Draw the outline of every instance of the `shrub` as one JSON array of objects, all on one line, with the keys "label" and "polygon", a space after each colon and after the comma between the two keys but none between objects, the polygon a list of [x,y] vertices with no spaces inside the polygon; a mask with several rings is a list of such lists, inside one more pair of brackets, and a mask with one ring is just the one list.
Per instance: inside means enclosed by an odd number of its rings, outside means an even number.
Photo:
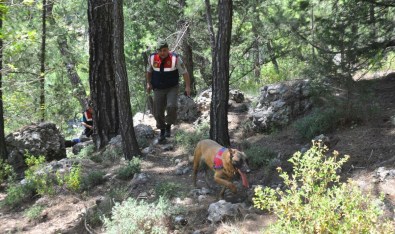
[{"label": "shrub", "polygon": [[1,184],[8,178],[14,174],[12,166],[7,163],[7,162],[2,159],[0,159],[0,184]]},{"label": "shrub", "polygon": [[25,217],[26,217],[31,220],[36,220],[40,219],[41,214],[45,207],[40,205],[34,205],[28,209],[24,212]]},{"label": "shrub", "polygon": [[126,187],[118,186],[119,187],[111,188],[108,195],[110,198],[116,202],[121,202],[127,198],[129,194],[128,191],[128,189]]},{"label": "shrub", "polygon": [[75,192],[79,191],[79,190],[81,187],[81,165],[75,166],[77,165],[73,165],[71,168],[69,173],[64,175],[64,183],[65,183],[67,188]]},{"label": "shrub", "polygon": [[273,151],[267,148],[255,145],[245,150],[244,151],[248,158],[248,162],[251,167],[256,167],[254,168],[260,167],[266,165],[270,162],[270,160],[276,157],[276,153]]},{"label": "shrub", "polygon": [[162,198],[155,204],[150,204],[143,201],[138,201],[132,198],[130,198],[125,201],[121,203],[116,203],[112,210],[112,214],[111,218],[103,217],[104,225],[106,229],[106,233],[168,233],[166,226],[166,219],[170,212],[170,206],[168,202]]},{"label": "shrub", "polygon": [[90,189],[98,185],[103,183],[105,181],[103,177],[104,177],[105,173],[101,171],[91,171],[86,176],[82,178],[82,183],[81,188],[84,190]]},{"label": "shrub", "polygon": [[325,133],[327,133],[335,129],[338,123],[340,116],[339,112],[334,108],[330,108],[323,110],[321,109],[317,109],[313,111],[308,115],[296,121],[294,125],[300,137],[304,139],[311,140],[316,136]]},{"label": "shrub", "polygon": [[197,131],[192,132],[178,131],[175,135],[175,140],[176,144],[180,145],[187,150],[189,154],[192,154],[196,145],[200,140],[209,138],[209,128],[210,128],[209,124],[205,123],[200,125],[199,125],[196,130]]},{"label": "shrub", "polygon": [[31,197],[33,196],[34,192],[34,188],[32,184],[28,183],[26,184],[11,184],[7,187],[6,191],[7,195],[1,203],[1,206],[7,206],[11,208],[19,207],[22,203],[26,201]]},{"label": "shrub", "polygon": [[87,158],[94,154],[95,148],[94,150],[94,145],[89,145],[85,147],[81,149],[82,150],[78,153],[79,154],[74,157],[76,158],[80,158],[78,159]]},{"label": "shrub", "polygon": [[278,218],[275,224],[270,227],[269,233],[392,233],[391,222],[385,222],[379,219],[382,212],[378,206],[377,202],[372,202],[373,198],[369,195],[365,195],[350,181],[346,183],[339,183],[340,177],[336,173],[347,160],[348,156],[339,159],[337,151],[335,151],[332,156],[324,156],[328,148],[322,148],[315,143],[312,148],[302,155],[300,152],[295,153],[289,161],[293,164],[293,174],[290,176],[279,168],[280,177],[284,179],[285,190],[257,187],[255,190],[254,206],[261,209],[266,209],[274,213]]},{"label": "shrub", "polygon": [[127,165],[122,167],[117,171],[118,177],[119,178],[125,180],[132,178],[135,173],[139,173],[141,169],[141,165],[140,167],[141,160],[137,157],[133,157],[132,160],[129,161]]},{"label": "shrub", "polygon": [[26,154],[26,158],[25,161],[28,167],[28,168],[25,172],[25,180],[29,183],[34,187],[37,194],[42,195],[55,195],[55,190],[56,180],[50,176],[50,172],[44,170],[44,164],[46,160],[44,156],[37,156],[37,157],[32,155]]},{"label": "shrub", "polygon": [[176,196],[177,192],[178,191],[180,187],[176,183],[170,182],[165,182],[158,184],[155,188],[155,190],[156,196],[161,197],[171,198]]}]

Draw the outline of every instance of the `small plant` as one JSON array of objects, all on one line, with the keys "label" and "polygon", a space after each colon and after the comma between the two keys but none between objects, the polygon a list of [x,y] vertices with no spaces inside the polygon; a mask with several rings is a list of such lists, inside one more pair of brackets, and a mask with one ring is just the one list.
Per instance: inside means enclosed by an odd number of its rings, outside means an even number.
[{"label": "small plant", "polygon": [[248,158],[249,165],[256,168],[261,167],[268,164],[272,159],[276,157],[276,153],[268,148],[257,146],[253,146],[245,150],[244,151]]},{"label": "small plant", "polygon": [[348,155],[340,159],[336,150],[332,156],[326,156],[327,148],[314,144],[312,148],[303,154],[299,152],[295,153],[289,161],[293,164],[293,174],[289,175],[278,168],[281,177],[284,181],[286,187],[285,190],[258,187],[255,189],[254,206],[263,210],[268,210],[274,213],[278,218],[275,224],[272,225],[268,231],[270,233],[393,233],[393,227],[394,223],[390,221],[383,221],[380,217],[382,212],[376,201],[372,203],[373,198],[369,195],[365,195],[350,181],[347,183],[339,183],[340,177],[336,173],[348,159]]},{"label": "small plant", "polygon": [[82,178],[82,186],[81,186],[83,190],[87,190],[92,188],[98,185],[103,183],[105,181],[103,177],[105,174],[104,172],[100,171],[92,171],[88,173],[88,175]]},{"label": "small plant", "polygon": [[112,214],[111,218],[103,217],[104,225],[106,229],[106,233],[152,233],[165,234],[169,232],[166,226],[166,219],[170,214],[170,204],[165,199],[161,198],[159,200],[156,204],[150,204],[143,201],[138,201],[134,199],[130,198],[125,201],[121,203],[116,203],[112,210]]},{"label": "small plant", "polygon": [[313,139],[316,136],[322,134],[327,133],[333,130],[337,127],[340,117],[339,112],[334,108],[330,108],[323,110],[318,108],[308,115],[296,121],[294,125],[297,131],[301,138],[309,140]]},{"label": "small plant", "polygon": [[14,172],[12,166],[8,164],[5,160],[1,159],[0,160],[0,184],[1,184],[7,179],[11,176],[12,176]]},{"label": "small plant", "polygon": [[116,202],[121,202],[125,200],[128,196],[128,189],[124,187],[114,187],[116,188],[111,188],[109,192],[108,196]]},{"label": "small plant", "polygon": [[155,190],[156,196],[169,198],[169,199],[176,196],[180,186],[175,183],[171,182],[164,182],[160,184],[158,184],[155,188]]},{"label": "small plant", "polygon": [[120,179],[127,180],[133,177],[133,175],[140,172],[141,168],[140,163],[141,165],[141,160],[137,157],[133,157],[132,160],[129,161],[127,165],[120,168],[117,173],[118,173],[118,176]]},{"label": "small plant", "polygon": [[209,130],[210,126],[206,123],[198,126],[196,130],[197,131],[192,132],[194,133],[182,131],[178,131],[175,136],[175,140],[176,144],[180,145],[187,150],[189,154],[192,154],[196,145],[200,140],[209,138]]},{"label": "small plant", "polygon": [[80,159],[84,158],[88,158],[92,155],[93,155],[95,148],[94,150],[94,145],[89,145],[87,146],[80,151],[76,157],[76,158],[80,158]]},{"label": "small plant", "polygon": [[121,147],[113,145],[107,148],[106,149],[102,154],[102,156],[104,159],[105,160],[113,163],[114,162],[119,161],[123,156],[123,152]]},{"label": "small plant", "polygon": [[54,195],[55,193],[55,186],[56,182],[55,179],[50,176],[50,172],[45,170],[44,165],[46,161],[45,157],[43,156],[37,156],[37,157],[32,155],[26,154],[26,158],[25,161],[28,167],[28,168],[25,172],[25,180],[33,186],[38,194],[41,195]]},{"label": "small plant", "polygon": [[81,165],[75,166],[77,165],[73,165],[71,168],[69,173],[64,176],[64,180],[63,180],[66,185],[67,188],[73,191],[79,191],[79,190],[81,186]]},{"label": "small plant", "polygon": [[149,142],[147,138],[143,137],[141,137],[137,139],[138,144],[140,148],[145,148],[149,146]]},{"label": "small plant", "polygon": [[32,184],[28,183],[24,184],[11,184],[7,187],[6,191],[7,195],[1,203],[1,206],[6,206],[12,208],[18,207],[24,202],[28,200],[33,196],[34,192],[34,188]]},{"label": "small plant", "polygon": [[31,220],[39,220],[42,212],[43,211],[45,207],[40,205],[34,205],[28,209],[24,212],[25,217],[26,217]]}]

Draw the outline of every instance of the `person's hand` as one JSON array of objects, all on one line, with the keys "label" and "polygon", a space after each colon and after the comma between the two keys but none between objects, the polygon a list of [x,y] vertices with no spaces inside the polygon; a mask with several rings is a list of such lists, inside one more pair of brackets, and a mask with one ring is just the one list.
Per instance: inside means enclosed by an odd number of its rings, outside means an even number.
[{"label": "person's hand", "polygon": [[150,93],[152,89],[152,84],[151,83],[147,83],[147,88],[146,89],[148,94],[150,94]]}]

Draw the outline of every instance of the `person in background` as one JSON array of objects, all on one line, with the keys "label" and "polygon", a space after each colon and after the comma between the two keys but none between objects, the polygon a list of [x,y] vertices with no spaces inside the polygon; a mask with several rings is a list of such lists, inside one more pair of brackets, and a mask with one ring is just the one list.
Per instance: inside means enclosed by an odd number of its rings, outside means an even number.
[{"label": "person in background", "polygon": [[90,140],[91,137],[93,133],[93,121],[92,117],[93,111],[92,104],[90,101],[88,104],[88,109],[87,109],[83,112],[83,116],[81,124],[82,125],[85,127],[83,132],[79,138],[75,138],[71,140],[65,140],[65,147],[71,147],[78,143]]},{"label": "person in background", "polygon": [[160,131],[159,142],[163,142],[165,138],[171,136],[171,125],[175,123],[177,119],[177,109],[178,99],[177,101],[179,86],[179,76],[182,75],[185,83],[185,94],[189,97],[191,92],[189,75],[180,56],[174,52],[169,51],[168,44],[165,40],[159,39],[157,45],[156,52],[149,56],[146,76],[147,84],[147,88],[148,95],[153,90],[154,94],[153,109],[156,126]]}]

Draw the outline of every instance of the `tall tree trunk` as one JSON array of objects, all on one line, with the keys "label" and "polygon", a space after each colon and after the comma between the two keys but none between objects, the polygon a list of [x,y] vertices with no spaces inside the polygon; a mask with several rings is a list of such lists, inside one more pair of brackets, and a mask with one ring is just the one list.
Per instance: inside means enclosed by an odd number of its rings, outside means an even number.
[{"label": "tall tree trunk", "polygon": [[[58,48],[62,56],[62,59],[64,64],[70,81],[72,86],[73,90],[77,90],[73,94],[74,96],[79,102],[82,109],[86,109],[88,106],[88,99],[85,88],[76,70],[76,62],[72,53],[70,52],[72,51],[67,41],[67,38],[65,34],[60,34],[57,39]],[[56,27],[56,23],[53,17],[53,12],[52,14],[53,6],[53,0],[49,0],[47,4],[48,4],[47,11],[47,20],[52,27]]]},{"label": "tall tree trunk", "polygon": [[41,121],[45,121],[45,108],[46,110],[45,103],[45,60],[46,40],[46,8],[47,10],[46,0],[43,0],[42,19],[42,33],[41,52],[40,61],[41,65],[40,72],[40,103]]},{"label": "tall tree trunk", "polygon": [[252,30],[254,34],[254,40],[255,38],[254,45],[254,73],[255,81],[258,82],[260,81],[261,69],[260,47],[259,38],[260,37],[259,26],[261,25],[260,18],[260,14],[258,9],[256,9],[259,2],[258,0],[255,0],[254,3],[253,9],[254,19],[252,22]]},{"label": "tall tree trunk", "polygon": [[93,138],[96,148],[99,149],[107,145],[110,139],[119,133],[118,103],[117,99],[113,64],[114,62],[113,51],[113,28],[114,24],[113,19],[113,1],[109,0],[88,0],[89,43],[90,41],[89,50],[90,54],[89,65],[89,78],[94,114],[93,112],[94,131]]},{"label": "tall tree trunk", "polygon": [[123,0],[114,1],[114,10],[113,14],[114,18],[113,24],[114,28],[113,46],[114,60],[115,82],[116,86],[117,96],[119,111],[119,119],[121,134],[123,142],[123,149],[124,155],[126,160],[131,160],[135,156],[139,156],[141,154],[136,138],[134,130],[132,112],[130,103],[130,99],[128,82],[127,75],[124,52],[124,28],[123,5]]},{"label": "tall tree trunk", "polygon": [[269,52],[270,59],[274,67],[277,74],[279,74],[280,70],[279,72],[279,66],[277,61],[276,58],[275,52],[273,48],[271,40],[268,40],[267,44],[268,54]]},{"label": "tall tree trunk", "polygon": [[8,160],[7,159],[7,154],[5,142],[4,121],[3,105],[2,84],[3,60],[2,61],[3,55],[3,41],[2,37],[3,38],[2,32],[3,32],[2,21],[4,14],[3,9],[4,5],[4,1],[0,1],[0,4],[2,8],[0,10],[0,33],[1,31],[0,40],[0,159]]},{"label": "tall tree trunk", "polygon": [[[210,138],[225,146],[230,146],[228,126],[228,116],[229,84],[229,55],[231,39],[232,19],[232,0],[218,0],[218,13],[219,19],[217,36],[214,42],[212,62],[213,70],[212,97],[210,113]],[[214,35],[212,28],[212,22],[210,26],[211,16],[209,9],[209,0],[206,0],[207,16],[209,25],[210,35]]]}]

